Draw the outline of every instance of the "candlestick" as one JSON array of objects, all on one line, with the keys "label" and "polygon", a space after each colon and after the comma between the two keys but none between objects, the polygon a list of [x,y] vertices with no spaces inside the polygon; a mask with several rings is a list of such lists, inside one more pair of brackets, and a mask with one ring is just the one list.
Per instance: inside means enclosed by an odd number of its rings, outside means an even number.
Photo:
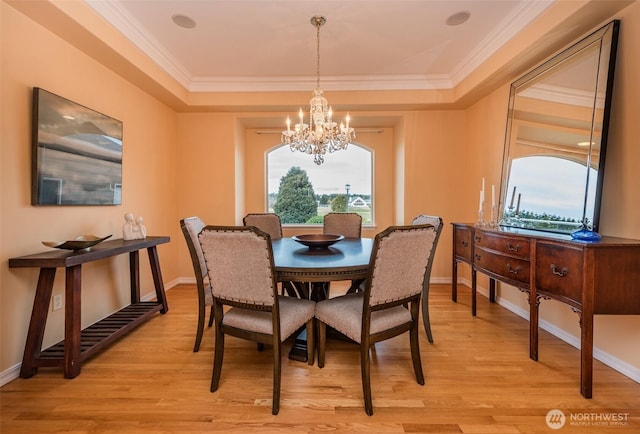
[{"label": "candlestick", "polygon": [[491,206],[494,207],[495,207],[496,204],[495,199],[495,187],[492,183],[491,190]]},{"label": "candlestick", "polygon": [[484,193],[483,190],[480,190],[479,199],[479,205],[478,209],[480,212],[483,208],[484,197]]},{"label": "candlestick", "polygon": [[509,210],[513,209],[514,205],[514,202],[516,190],[516,186],[514,186],[510,202]]}]

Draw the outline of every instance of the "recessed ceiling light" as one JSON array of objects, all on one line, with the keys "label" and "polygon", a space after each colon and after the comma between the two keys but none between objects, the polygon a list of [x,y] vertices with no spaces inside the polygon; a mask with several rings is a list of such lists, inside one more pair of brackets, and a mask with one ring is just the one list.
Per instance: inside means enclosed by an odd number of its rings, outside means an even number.
[{"label": "recessed ceiling light", "polygon": [[462,11],[449,16],[446,20],[446,24],[450,26],[455,26],[460,25],[464,23],[470,18],[471,14],[469,11]]},{"label": "recessed ceiling light", "polygon": [[172,16],[172,19],[174,23],[180,27],[187,29],[191,29],[196,27],[196,22],[191,18],[187,16],[179,14],[177,14]]}]

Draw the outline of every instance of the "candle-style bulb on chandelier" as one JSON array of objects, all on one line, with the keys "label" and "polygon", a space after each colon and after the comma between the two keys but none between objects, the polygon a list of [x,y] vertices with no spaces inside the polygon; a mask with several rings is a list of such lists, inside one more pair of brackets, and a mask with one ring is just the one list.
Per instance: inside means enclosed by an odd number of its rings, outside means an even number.
[{"label": "candle-style bulb on chandelier", "polygon": [[337,124],[332,118],[332,110],[320,87],[320,27],[326,23],[325,17],[319,16],[313,16],[309,22],[316,28],[317,40],[317,75],[316,86],[310,103],[309,124],[304,124],[304,112],[300,108],[299,115],[299,123],[292,127],[291,120],[287,118],[287,129],[282,132],[282,142],[289,145],[293,152],[298,151],[313,155],[315,163],[319,165],[323,163],[325,154],[344,149],[355,139],[355,130],[349,125],[350,121],[349,115],[346,116],[346,123]]}]

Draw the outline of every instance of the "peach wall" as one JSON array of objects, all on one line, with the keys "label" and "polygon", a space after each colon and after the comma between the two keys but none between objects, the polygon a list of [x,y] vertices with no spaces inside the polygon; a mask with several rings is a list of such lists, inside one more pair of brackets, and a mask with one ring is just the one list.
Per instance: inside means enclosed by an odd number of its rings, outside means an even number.
[{"label": "peach wall", "polygon": [[[176,119],[173,111],[124,79],[8,6],[3,2],[1,6],[2,73],[1,82],[1,181],[2,187],[1,206],[0,251],[1,343],[0,372],[4,372],[21,361],[38,273],[38,269],[8,269],[8,258],[47,250],[40,241],[68,239],[84,234],[108,235],[120,238],[124,212],[130,212],[144,217],[149,234],[170,235],[174,241],[178,235],[176,198],[177,194],[175,157]],[[31,99],[33,86],[43,88],[123,121],[124,125],[123,188],[123,202],[122,206],[84,207],[36,207],[30,205]],[[92,323],[127,304],[129,295],[128,256],[123,255],[83,266],[83,326]],[[165,283],[177,278],[176,251],[170,244],[158,248]],[[63,338],[64,309],[50,313],[44,344],[48,346]],[[141,254],[141,291],[144,296],[151,295],[153,287],[145,252]],[[53,293],[64,293],[64,270],[58,270]]]}]

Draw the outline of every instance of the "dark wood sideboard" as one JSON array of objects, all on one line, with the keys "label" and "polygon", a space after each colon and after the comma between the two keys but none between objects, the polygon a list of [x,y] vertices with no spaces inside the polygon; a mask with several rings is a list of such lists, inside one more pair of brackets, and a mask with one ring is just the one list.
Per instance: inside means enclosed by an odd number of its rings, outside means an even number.
[{"label": "dark wood sideboard", "polygon": [[[65,378],[73,378],[80,374],[81,362],[106,347],[112,342],[148,319],[156,312],[166,313],[168,309],[157,251],[157,245],[169,242],[171,238],[164,236],[133,240],[116,239],[107,241],[83,251],[55,250],[9,259],[9,268],[32,267],[40,268],[39,275],[20,373],[21,377],[28,378],[36,374],[39,367],[63,367]],[[81,290],[82,286],[81,271],[83,264],[129,252],[131,304],[90,326],[81,331]],[[65,329],[64,340],[42,351],[42,345],[56,270],[58,266],[66,269],[65,282]],[[141,302],[140,294],[139,250],[147,248],[157,301]]]},{"label": "dark wood sideboard", "polygon": [[476,271],[480,272],[490,277],[490,300],[495,298],[495,280],[507,283],[528,294],[530,313],[530,358],[538,361],[538,307],[541,299],[553,299],[568,305],[578,314],[581,328],[581,361],[580,392],[586,398],[592,398],[593,362],[593,315],[640,315],[640,240],[634,240],[604,236],[598,242],[586,242],[573,240],[567,235],[513,228],[500,228],[477,227],[472,224],[453,223],[453,253],[452,300],[457,301],[457,266],[460,261],[470,265],[472,277],[472,314],[476,315]]}]

